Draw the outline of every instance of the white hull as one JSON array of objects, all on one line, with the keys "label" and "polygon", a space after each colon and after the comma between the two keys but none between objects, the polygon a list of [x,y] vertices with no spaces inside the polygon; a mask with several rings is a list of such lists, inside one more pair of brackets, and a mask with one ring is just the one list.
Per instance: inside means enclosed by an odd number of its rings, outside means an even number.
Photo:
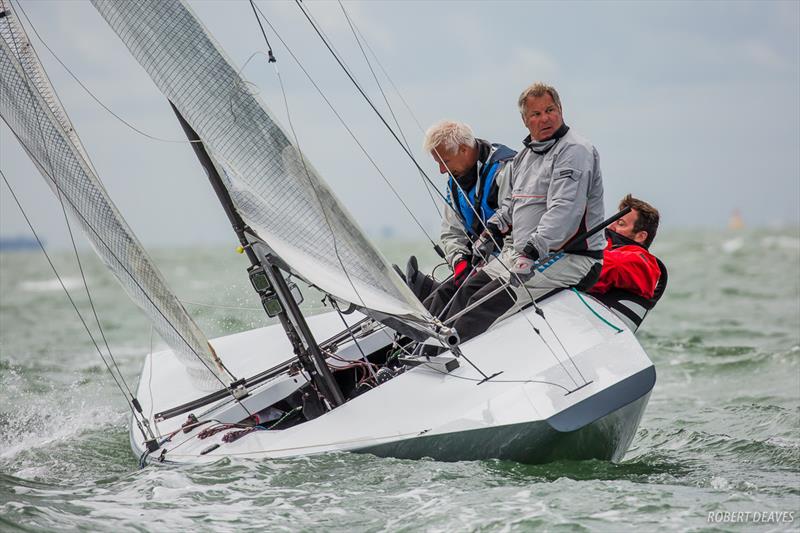
[{"label": "white hull", "polygon": [[[631,331],[612,312],[588,296],[586,300],[602,317],[624,330],[618,333],[593,315],[574,293],[564,290],[541,304],[553,330],[530,308],[461,346],[463,353],[486,374],[503,373],[486,383],[478,384],[482,376],[462,358],[461,366],[448,375],[419,365],[319,417],[287,429],[255,431],[229,444],[222,441],[223,432],[201,440],[196,435],[211,423],[187,433],[179,432],[146,458],[150,461],[193,463],[214,461],[224,457],[278,458],[338,451],[364,452],[403,458],[431,457],[438,460],[470,460],[496,458],[533,463],[563,458],[620,460],[631,442],[655,381],[655,368]],[[187,415],[176,416],[156,424],[152,415],[205,395],[194,388],[180,365],[168,351],[147,356],[137,394],[151,426],[163,437],[180,428]],[[292,358],[291,348],[279,324],[213,340],[217,353],[236,376],[248,377]],[[291,377],[284,374],[254,388],[245,403],[252,412],[264,408],[304,383],[302,373]],[[332,312],[307,319],[318,341],[332,336],[342,330],[341,319]],[[191,412],[201,420],[235,417],[236,405],[229,397]],[[145,444],[139,430],[132,424],[131,441],[135,453],[144,454]],[[362,318],[356,314],[346,317],[350,323]],[[338,353],[343,357],[349,349],[343,344]],[[528,320],[540,330],[543,340],[533,330]]]}]

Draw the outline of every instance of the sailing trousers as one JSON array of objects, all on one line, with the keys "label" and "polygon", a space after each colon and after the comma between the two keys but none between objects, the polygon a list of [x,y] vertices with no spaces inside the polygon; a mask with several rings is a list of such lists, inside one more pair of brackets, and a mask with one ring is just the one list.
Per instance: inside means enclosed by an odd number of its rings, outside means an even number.
[{"label": "sailing trousers", "polygon": [[423,300],[424,307],[434,316],[443,320],[450,308],[451,299],[459,292],[459,288],[465,285],[473,277],[478,273],[474,270],[470,270],[465,276],[463,283],[457,286],[454,277],[449,278],[443,282]]},{"label": "sailing trousers", "polygon": [[435,317],[440,318],[442,312],[449,309],[448,305],[453,297],[456,294],[457,288],[452,277],[445,281],[435,290],[423,300],[424,307]]},{"label": "sailing trousers", "polygon": [[[452,325],[458,332],[462,343],[484,332],[497,322],[516,312],[553,289],[574,286],[580,283],[600,260],[581,255],[566,254],[545,268],[536,271],[535,275],[521,287],[508,287],[470,311],[456,319]],[[473,275],[455,295],[450,308],[447,312],[445,320],[452,317],[497,289],[507,284],[510,275],[506,268],[495,263],[501,261],[501,258],[496,258],[483,270]]]}]

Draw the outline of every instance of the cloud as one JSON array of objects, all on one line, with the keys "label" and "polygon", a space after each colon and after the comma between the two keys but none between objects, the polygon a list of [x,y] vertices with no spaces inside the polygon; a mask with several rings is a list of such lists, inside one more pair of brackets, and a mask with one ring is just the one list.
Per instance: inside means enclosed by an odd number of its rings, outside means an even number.
[{"label": "cloud", "polygon": [[751,39],[743,42],[739,47],[742,53],[743,57],[750,61],[754,66],[780,71],[785,71],[791,69],[791,63],[774,49],[770,44],[759,40]]}]

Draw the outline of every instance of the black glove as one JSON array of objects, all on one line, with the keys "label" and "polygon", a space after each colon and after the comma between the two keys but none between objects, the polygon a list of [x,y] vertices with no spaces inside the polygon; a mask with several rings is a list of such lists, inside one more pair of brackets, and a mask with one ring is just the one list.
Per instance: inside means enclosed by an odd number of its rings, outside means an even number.
[{"label": "black glove", "polygon": [[473,252],[472,261],[474,266],[483,261],[487,263],[492,254],[498,247],[502,247],[504,236],[499,227],[493,223],[489,223],[473,245]]}]

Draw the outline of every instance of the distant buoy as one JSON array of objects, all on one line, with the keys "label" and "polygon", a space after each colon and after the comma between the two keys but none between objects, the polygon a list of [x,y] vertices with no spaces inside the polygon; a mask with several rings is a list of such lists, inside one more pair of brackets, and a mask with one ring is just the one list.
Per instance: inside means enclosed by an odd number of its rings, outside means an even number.
[{"label": "distant buoy", "polygon": [[740,212],[738,209],[735,209],[732,214],[729,220],[728,225],[729,230],[739,230],[743,229],[745,225]]}]

